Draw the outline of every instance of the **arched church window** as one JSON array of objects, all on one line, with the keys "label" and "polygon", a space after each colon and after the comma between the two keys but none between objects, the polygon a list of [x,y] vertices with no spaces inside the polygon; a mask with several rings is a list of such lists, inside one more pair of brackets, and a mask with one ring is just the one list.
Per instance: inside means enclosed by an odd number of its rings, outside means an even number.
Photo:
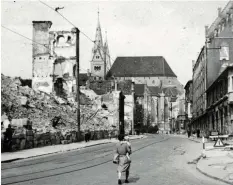
[{"label": "arched church window", "polygon": [[220,47],[220,60],[229,60],[229,45],[226,43],[222,43]]},{"label": "arched church window", "polygon": [[153,79],[152,83],[155,84],[155,81]]}]

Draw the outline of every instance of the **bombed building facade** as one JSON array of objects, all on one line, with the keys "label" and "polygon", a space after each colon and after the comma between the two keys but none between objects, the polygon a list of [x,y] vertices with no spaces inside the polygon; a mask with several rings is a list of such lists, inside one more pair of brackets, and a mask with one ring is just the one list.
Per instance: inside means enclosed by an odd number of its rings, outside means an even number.
[{"label": "bombed building facade", "polygon": [[[76,39],[77,35],[75,27],[69,31],[50,31],[52,25],[52,21],[33,21],[33,50],[32,85],[32,89],[42,91],[48,93],[53,93],[58,96],[65,97],[69,97],[73,96],[76,90],[76,75],[77,71],[76,66]],[[91,71],[84,74],[80,74],[79,76],[85,76],[92,80],[104,80],[107,73],[111,66],[108,44],[106,39],[104,45],[103,42],[100,24],[98,15],[98,20],[95,37],[95,41],[94,46],[92,50],[91,57],[92,57],[90,62],[91,66]],[[83,86],[87,85],[80,82]],[[87,80],[86,78],[85,84]]]},{"label": "bombed building facade", "polygon": [[52,22],[48,21],[33,21],[33,42],[34,40],[33,49],[33,60],[32,83],[32,88],[35,90],[39,90],[47,93],[51,93],[53,92],[57,95],[61,96],[65,95],[70,97],[75,90],[76,81],[75,77],[76,65],[76,33],[74,28],[70,31],[50,31],[51,25],[52,27]]}]

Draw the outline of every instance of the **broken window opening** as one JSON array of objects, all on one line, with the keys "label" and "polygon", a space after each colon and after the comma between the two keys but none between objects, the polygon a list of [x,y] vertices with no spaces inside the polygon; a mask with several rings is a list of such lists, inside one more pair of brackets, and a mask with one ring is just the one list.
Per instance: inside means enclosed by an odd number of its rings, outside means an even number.
[{"label": "broken window opening", "polygon": [[71,43],[71,36],[68,36],[67,39],[67,43]]},{"label": "broken window opening", "polygon": [[106,110],[109,108],[104,104],[103,103],[101,107]]},{"label": "broken window opening", "polygon": [[57,43],[58,45],[64,43],[64,36],[63,35],[59,35],[58,37],[57,35]]},{"label": "broken window opening", "polygon": [[63,79],[61,78],[57,78],[56,82],[54,84],[54,90],[56,95],[59,96],[63,95]]}]

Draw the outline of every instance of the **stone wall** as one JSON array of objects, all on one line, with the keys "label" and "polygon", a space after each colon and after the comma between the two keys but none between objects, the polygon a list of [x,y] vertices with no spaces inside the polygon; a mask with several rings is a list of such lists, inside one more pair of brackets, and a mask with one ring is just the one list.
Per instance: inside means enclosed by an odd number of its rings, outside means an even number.
[{"label": "stone wall", "polygon": [[[67,133],[63,134],[62,132],[58,132],[52,133],[53,132],[41,133],[36,133],[32,130],[22,129],[20,133],[19,132],[15,135],[13,136],[12,143],[12,151],[16,151],[26,149],[28,149],[40,147],[54,145],[63,144],[67,144],[71,143],[78,142],[77,137],[77,132],[75,131],[71,131]],[[91,140],[107,139],[109,136],[109,132],[106,130],[101,130],[99,131],[91,131]],[[2,146],[1,151],[3,152],[7,151],[4,148],[4,142],[3,137],[4,139],[3,133],[1,139]],[[117,137],[117,132],[113,131],[112,130],[111,135],[112,138]],[[81,132],[81,137],[79,141],[84,141],[84,132]]]}]

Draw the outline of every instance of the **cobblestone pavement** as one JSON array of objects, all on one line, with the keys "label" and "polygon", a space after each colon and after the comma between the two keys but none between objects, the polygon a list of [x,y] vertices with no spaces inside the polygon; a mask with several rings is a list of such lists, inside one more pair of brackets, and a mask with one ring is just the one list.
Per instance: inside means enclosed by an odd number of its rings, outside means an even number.
[{"label": "cobblestone pavement", "polygon": [[[90,185],[106,185],[117,184],[116,165],[112,163],[113,152],[115,144],[111,142],[110,144],[102,145],[65,153],[28,160],[2,164],[2,184],[19,184],[23,185],[36,184],[40,185],[45,184],[77,185],[81,184]],[[130,177],[130,184],[140,184],[177,185],[223,185],[224,183],[213,180],[203,175],[196,170],[196,165],[191,162],[200,155],[202,145],[183,138],[174,137],[163,135],[153,135],[144,139],[132,141],[133,152],[132,157],[132,163]]]}]

